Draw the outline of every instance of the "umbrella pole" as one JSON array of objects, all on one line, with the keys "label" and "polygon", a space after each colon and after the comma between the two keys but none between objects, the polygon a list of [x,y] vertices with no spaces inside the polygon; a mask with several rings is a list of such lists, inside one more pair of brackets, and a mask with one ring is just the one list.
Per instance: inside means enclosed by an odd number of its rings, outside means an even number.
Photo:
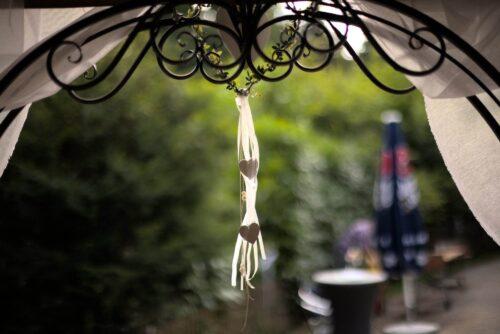
[{"label": "umbrella pole", "polygon": [[415,273],[405,273],[402,278],[403,286],[403,292],[404,302],[406,314],[406,319],[409,323],[416,319],[417,291],[416,285],[417,277]]}]

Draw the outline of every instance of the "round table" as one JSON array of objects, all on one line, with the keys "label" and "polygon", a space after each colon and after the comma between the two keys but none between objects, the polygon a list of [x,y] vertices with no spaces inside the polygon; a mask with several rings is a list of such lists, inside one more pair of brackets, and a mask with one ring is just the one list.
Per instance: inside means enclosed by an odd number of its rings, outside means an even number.
[{"label": "round table", "polygon": [[366,270],[347,268],[349,269],[319,271],[312,275],[312,280],[317,285],[315,289],[319,296],[330,300],[333,310],[335,334],[370,334],[370,319],[373,307],[373,303],[377,292],[377,286],[386,281],[387,275],[380,272],[371,272]]}]

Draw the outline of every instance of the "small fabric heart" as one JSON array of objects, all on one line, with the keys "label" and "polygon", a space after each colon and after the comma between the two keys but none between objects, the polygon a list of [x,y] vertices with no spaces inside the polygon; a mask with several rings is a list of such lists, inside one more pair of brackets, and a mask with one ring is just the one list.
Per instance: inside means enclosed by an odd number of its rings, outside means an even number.
[{"label": "small fabric heart", "polygon": [[246,160],[240,160],[239,163],[239,167],[240,171],[242,174],[250,179],[253,179],[257,174],[259,164],[258,160],[254,159],[250,159]]},{"label": "small fabric heart", "polygon": [[252,244],[256,241],[260,232],[260,228],[258,223],[253,223],[248,226],[246,225],[242,225],[239,230],[240,235],[247,241]]}]

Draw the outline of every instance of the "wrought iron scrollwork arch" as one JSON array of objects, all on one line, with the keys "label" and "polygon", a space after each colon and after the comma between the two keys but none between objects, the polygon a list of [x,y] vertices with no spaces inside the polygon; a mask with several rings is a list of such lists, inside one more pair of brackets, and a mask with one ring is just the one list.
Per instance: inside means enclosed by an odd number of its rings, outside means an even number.
[{"label": "wrought iron scrollwork arch", "polygon": [[[211,83],[226,84],[228,89],[241,92],[250,89],[257,81],[276,81],[284,79],[296,68],[303,71],[312,72],[321,70],[328,65],[336,52],[343,47],[366,76],[376,85],[385,91],[395,94],[406,94],[416,87],[399,88],[391,87],[375,76],[350,44],[347,38],[350,27],[360,28],[368,42],[384,61],[397,71],[412,76],[427,76],[439,70],[445,61],[449,61],[466,74],[500,107],[500,101],[479,77],[447,51],[447,44],[453,45],[465,55],[496,84],[500,86],[499,72],[490,62],[459,36],[435,20],[413,8],[393,0],[365,0],[369,3],[381,6],[418,22],[418,28],[411,30],[400,24],[354,7],[346,0],[332,0],[310,1],[305,7],[295,0],[206,0],[202,1],[190,0],[132,0],[120,2],[74,23],[42,43],[12,67],[0,80],[0,95],[36,60],[46,57],[46,68],[51,79],[78,101],[84,103],[98,103],[115,95],[128,81],[148,52],[153,53],[162,72],[175,79],[187,79],[198,72]],[[57,70],[55,60],[61,52],[65,52],[67,65],[81,66],[85,58],[85,48],[92,42],[123,29],[129,29],[128,34],[106,66],[99,68],[94,64],[83,74],[84,82],[66,82]],[[417,69],[409,68],[389,55],[374,34],[368,22],[373,22],[406,37],[409,51],[434,50],[436,57],[426,68]],[[90,98],[81,96],[80,92],[94,87],[106,80],[118,67],[127,52],[134,44],[141,44],[137,55],[119,81],[108,91],[102,95]],[[124,13],[142,9],[140,14],[99,30],[79,42],[73,38],[87,28]],[[476,96],[468,97],[500,141],[500,127],[491,113]],[[240,88],[235,80],[246,72],[244,86]],[[262,43],[266,36],[272,35],[271,30],[276,32],[269,43]]]}]

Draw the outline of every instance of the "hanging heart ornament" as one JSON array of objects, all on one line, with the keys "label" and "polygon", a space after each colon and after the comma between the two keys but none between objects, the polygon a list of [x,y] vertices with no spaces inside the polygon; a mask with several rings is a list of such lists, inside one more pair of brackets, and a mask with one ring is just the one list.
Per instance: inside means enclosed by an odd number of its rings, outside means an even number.
[{"label": "hanging heart ornament", "polygon": [[253,223],[248,226],[246,225],[242,225],[239,230],[239,232],[243,239],[244,239],[250,243],[253,244],[257,241],[260,231],[260,229],[259,224],[255,223]]},{"label": "hanging heart ornament", "polygon": [[256,275],[259,266],[259,253],[264,261],[266,257],[263,240],[256,208],[256,200],[258,184],[257,176],[259,168],[259,148],[247,94],[238,94],[236,98],[236,102],[239,112],[237,147],[240,184],[240,222],[239,231],[234,250],[233,256],[231,278],[231,285],[236,287],[238,273],[240,277],[240,291],[246,288],[255,289],[250,280]]},{"label": "hanging heart ornament", "polygon": [[255,178],[257,174],[259,166],[259,164],[258,160],[254,159],[248,159],[246,160],[240,160],[239,163],[239,169],[242,174],[248,178],[251,179]]}]

